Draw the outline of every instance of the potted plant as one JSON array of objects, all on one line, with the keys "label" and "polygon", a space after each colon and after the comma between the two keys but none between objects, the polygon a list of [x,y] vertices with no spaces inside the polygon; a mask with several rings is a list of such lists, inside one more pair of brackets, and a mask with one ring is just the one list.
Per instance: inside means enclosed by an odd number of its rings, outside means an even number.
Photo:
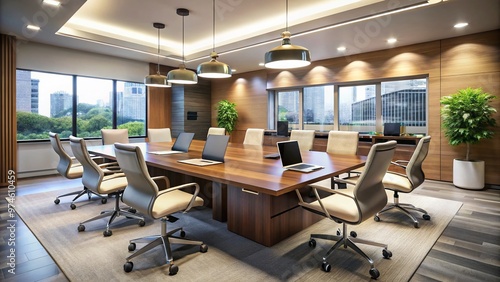
[{"label": "potted plant", "polygon": [[497,97],[485,92],[480,88],[472,88],[468,88],[459,90],[455,93],[449,96],[442,97],[440,102],[444,106],[441,108],[442,124],[445,135],[448,139],[450,145],[455,146],[462,144],[466,145],[465,159],[454,159],[453,166],[453,183],[456,187],[468,189],[480,189],[484,188],[484,161],[480,160],[472,160],[469,158],[470,154],[470,145],[477,143],[481,140],[487,138],[492,138],[494,133],[490,128],[496,125],[496,120],[491,116],[497,111],[488,103]]},{"label": "potted plant", "polygon": [[232,103],[227,100],[222,100],[218,102],[217,107],[217,117],[216,119],[219,127],[225,128],[226,132],[230,135],[233,130],[234,132],[236,121],[237,123],[238,115],[235,103]]}]

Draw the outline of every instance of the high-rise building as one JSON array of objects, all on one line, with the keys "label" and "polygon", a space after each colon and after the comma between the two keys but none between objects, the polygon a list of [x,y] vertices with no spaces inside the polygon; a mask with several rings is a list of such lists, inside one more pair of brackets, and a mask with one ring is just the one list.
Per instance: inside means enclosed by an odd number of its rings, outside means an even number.
[{"label": "high-rise building", "polygon": [[61,91],[53,93],[50,94],[50,115],[51,117],[55,117],[59,116],[66,110],[71,108],[72,106],[72,95],[68,93]]},{"label": "high-rise building", "polygon": [[16,73],[16,92],[17,90],[16,99],[16,110],[26,112],[38,113],[39,87],[39,79],[31,79],[31,71],[17,70]]}]

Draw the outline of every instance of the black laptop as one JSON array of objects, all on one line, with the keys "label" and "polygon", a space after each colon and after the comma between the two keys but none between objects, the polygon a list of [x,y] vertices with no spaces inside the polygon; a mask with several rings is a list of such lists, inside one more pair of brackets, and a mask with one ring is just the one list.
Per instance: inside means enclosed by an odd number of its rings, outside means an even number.
[{"label": "black laptop", "polygon": [[188,152],[190,145],[191,144],[195,134],[193,133],[188,133],[184,132],[179,134],[174,143],[171,149],[172,150],[156,151],[147,152],[150,153],[160,155],[167,155],[171,154],[184,153]]},{"label": "black laptop", "polygon": [[323,168],[322,166],[312,164],[304,163],[303,164],[300,149],[297,140],[291,140],[289,141],[276,142],[282,163],[284,169],[289,170],[304,172],[311,172],[315,170]]},{"label": "black laptop", "polygon": [[208,136],[202,152],[202,156],[200,160],[200,158],[184,160],[179,160],[178,162],[200,166],[204,166],[208,165],[219,164],[224,162],[224,157],[227,147],[229,139],[229,135],[214,135],[210,134]]},{"label": "black laptop", "polygon": [[384,136],[400,136],[400,123],[385,123],[384,126],[384,130],[383,132]]}]

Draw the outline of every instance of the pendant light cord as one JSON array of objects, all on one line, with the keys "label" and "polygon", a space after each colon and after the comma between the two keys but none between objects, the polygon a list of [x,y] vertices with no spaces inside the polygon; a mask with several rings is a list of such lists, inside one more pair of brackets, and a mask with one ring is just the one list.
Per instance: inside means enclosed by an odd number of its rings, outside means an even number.
[{"label": "pendant light cord", "polygon": [[185,64],[184,51],[184,20],[185,16],[183,14],[182,19],[182,43],[183,41],[182,46],[182,60],[183,64]]},{"label": "pendant light cord", "polygon": [[211,51],[215,52],[215,0],[213,0],[213,50]]},{"label": "pendant light cord", "polygon": [[288,0],[286,0],[286,27],[285,31],[288,31]]},{"label": "pendant light cord", "polygon": [[160,53],[160,28],[156,28],[158,29],[158,34],[157,38],[158,37],[157,54],[157,72],[160,73],[160,67],[159,63]]}]

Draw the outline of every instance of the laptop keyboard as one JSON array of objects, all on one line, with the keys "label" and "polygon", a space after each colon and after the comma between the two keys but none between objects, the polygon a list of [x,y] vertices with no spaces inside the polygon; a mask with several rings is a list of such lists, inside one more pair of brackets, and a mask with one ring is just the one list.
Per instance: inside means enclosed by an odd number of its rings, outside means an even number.
[{"label": "laptop keyboard", "polygon": [[308,168],[313,167],[313,165],[305,164],[299,164],[297,165],[290,166],[287,168],[292,169],[290,168],[297,169],[304,169]]}]

